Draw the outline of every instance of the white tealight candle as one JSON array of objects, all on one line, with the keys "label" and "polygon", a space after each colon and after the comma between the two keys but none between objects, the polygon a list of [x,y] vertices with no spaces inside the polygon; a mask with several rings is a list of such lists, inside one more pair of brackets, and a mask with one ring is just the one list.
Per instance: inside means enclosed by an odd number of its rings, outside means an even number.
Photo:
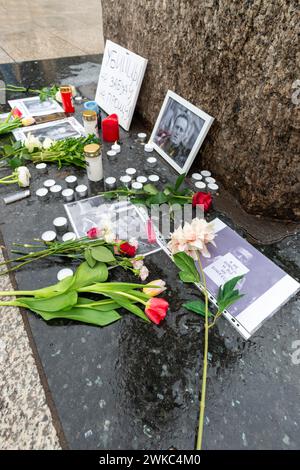
[{"label": "white tealight candle", "polygon": [[64,217],[58,217],[53,220],[53,224],[57,233],[59,234],[63,234],[65,233],[68,226],[68,223],[66,218]]},{"label": "white tealight candle", "polygon": [[55,241],[56,237],[56,232],[55,232],[51,230],[44,232],[41,236],[42,240],[46,243],[49,243]]},{"label": "white tealight candle", "polygon": [[147,134],[145,133],[138,133],[138,139],[142,142],[144,142],[146,140],[147,136]]},{"label": "white tealight candle", "polygon": [[206,177],[205,180],[206,183],[208,184],[212,183],[213,184],[217,183],[216,182],[215,178],[211,177]]},{"label": "white tealight candle", "polygon": [[195,187],[199,190],[204,191],[206,189],[206,185],[205,183],[201,181],[197,181],[195,184]]},{"label": "white tealight candle", "polygon": [[159,176],[157,175],[149,175],[149,176],[148,178],[151,183],[155,183],[159,181]]},{"label": "white tealight candle", "polygon": [[68,187],[74,189],[77,185],[77,177],[73,175],[70,175],[65,178],[65,181]]},{"label": "white tealight candle", "polygon": [[115,157],[117,154],[117,152],[113,150],[109,150],[108,152],[107,150],[107,156],[110,157]]},{"label": "white tealight candle", "polygon": [[40,188],[36,191],[36,195],[37,197],[40,201],[44,201],[47,200],[49,196],[49,192],[47,188],[43,187],[44,188]]},{"label": "white tealight candle", "polygon": [[126,174],[133,178],[136,174],[136,172],[137,172],[135,168],[127,168],[126,170]]},{"label": "white tealight candle", "polygon": [[142,190],[143,188],[143,184],[138,182],[133,182],[132,185],[132,189],[135,190]]},{"label": "white tealight candle", "polygon": [[207,187],[210,193],[211,192],[213,194],[217,193],[219,189],[219,186],[217,184],[211,183],[207,185]]},{"label": "white tealight candle", "polygon": [[131,178],[129,175],[125,175],[120,177],[120,181],[122,185],[123,186],[129,188],[131,184],[132,179]]},{"label": "white tealight candle", "polygon": [[144,184],[147,182],[147,177],[143,176],[138,176],[136,179],[137,182]]},{"label": "white tealight candle", "polygon": [[204,178],[209,177],[211,176],[211,172],[207,170],[203,170],[202,172],[201,170],[201,174]]},{"label": "white tealight candle", "polygon": [[51,188],[50,187],[55,185],[55,180],[51,179],[49,179],[44,182],[44,186],[47,188]]},{"label": "white tealight candle", "polygon": [[155,167],[157,162],[157,159],[154,157],[151,157],[147,158],[147,165],[150,167]]},{"label": "white tealight candle", "polygon": [[47,164],[45,163],[40,163],[36,165],[35,168],[41,173],[46,173],[47,169]]},{"label": "white tealight candle", "polygon": [[114,142],[116,143],[111,146],[111,150],[117,153],[120,153],[121,151],[121,146],[116,142]]},{"label": "white tealight candle", "polygon": [[152,152],[154,149],[153,145],[150,143],[146,143],[148,144],[145,144],[144,148],[145,152]]},{"label": "white tealight candle", "polygon": [[76,240],[76,234],[73,232],[69,232],[65,233],[62,237],[62,240],[63,242],[72,241]]},{"label": "white tealight candle", "polygon": [[72,269],[68,268],[63,268],[65,269],[61,269],[57,274],[57,277],[58,281],[61,281],[67,277],[73,276],[73,272]]},{"label": "white tealight candle", "polygon": [[202,179],[202,175],[199,173],[193,173],[192,175],[192,179],[197,181],[201,181]]}]

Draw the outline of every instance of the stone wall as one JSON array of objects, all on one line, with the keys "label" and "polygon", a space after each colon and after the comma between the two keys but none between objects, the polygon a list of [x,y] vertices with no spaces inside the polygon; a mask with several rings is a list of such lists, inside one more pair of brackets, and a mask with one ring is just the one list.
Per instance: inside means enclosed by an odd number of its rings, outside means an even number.
[{"label": "stone wall", "polygon": [[[149,59],[147,70],[138,103],[138,110],[150,125],[154,124],[167,90],[171,89],[215,117],[215,121],[195,161],[193,168],[209,168],[227,188],[235,194],[248,212],[281,218],[300,219],[300,137],[300,95],[292,88],[295,80],[300,79],[300,57],[298,37],[300,30],[299,1],[271,0],[206,0],[102,0],[105,38],[110,39]],[[293,90],[296,96],[292,101]]]}]

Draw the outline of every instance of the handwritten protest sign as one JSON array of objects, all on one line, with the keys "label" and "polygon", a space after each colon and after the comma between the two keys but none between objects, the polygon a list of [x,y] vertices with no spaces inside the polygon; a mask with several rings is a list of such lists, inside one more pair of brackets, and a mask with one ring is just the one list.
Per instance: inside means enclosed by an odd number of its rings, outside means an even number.
[{"label": "handwritten protest sign", "polygon": [[129,130],[139,92],[147,64],[147,60],[140,56],[107,39],[104,53],[95,100],[102,109],[109,114],[115,113],[118,115],[120,124],[125,130]]}]

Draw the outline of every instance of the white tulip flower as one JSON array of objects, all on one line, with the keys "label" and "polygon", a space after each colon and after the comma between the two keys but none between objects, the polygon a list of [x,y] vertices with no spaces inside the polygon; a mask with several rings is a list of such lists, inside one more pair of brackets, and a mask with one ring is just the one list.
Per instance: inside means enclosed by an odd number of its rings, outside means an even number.
[{"label": "white tulip flower", "polygon": [[17,173],[18,183],[20,187],[29,187],[31,175],[27,167],[23,166],[19,166],[16,171]]},{"label": "white tulip flower", "polygon": [[43,149],[47,150],[53,145],[54,141],[48,137],[47,136],[44,140],[43,145]]}]

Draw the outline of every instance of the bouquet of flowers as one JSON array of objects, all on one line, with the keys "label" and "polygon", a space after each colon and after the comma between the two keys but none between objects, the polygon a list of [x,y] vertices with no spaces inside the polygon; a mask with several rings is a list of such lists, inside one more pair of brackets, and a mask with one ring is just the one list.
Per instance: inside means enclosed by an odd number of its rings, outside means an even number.
[{"label": "bouquet of flowers", "polygon": [[94,267],[97,262],[103,262],[109,266],[116,267],[118,266],[130,271],[144,281],[148,277],[149,272],[143,261],[143,256],[137,255],[138,243],[136,240],[125,241],[123,240],[116,240],[114,235],[107,230],[94,227],[88,231],[87,236],[74,240],[63,242],[56,241],[47,243],[47,247],[42,240],[36,240],[35,243],[13,244],[17,248],[12,250],[13,253],[21,255],[15,258],[9,259],[0,263],[0,267],[6,265],[10,267],[6,270],[0,271],[0,275],[7,274],[8,272],[15,271],[33,262],[47,258],[56,262],[58,256],[73,260],[86,261],[90,267]]},{"label": "bouquet of flowers", "polygon": [[69,138],[58,141],[53,141],[49,138],[47,138],[42,142],[36,137],[30,134],[28,136],[24,142],[17,141],[9,145],[4,145],[0,151],[2,155],[1,161],[5,161],[13,168],[23,165],[27,161],[31,161],[34,163],[44,162],[51,163],[57,163],[59,168],[65,165],[73,165],[84,168],[85,166],[85,160],[83,154],[83,149],[85,145],[99,141],[96,137],[91,135],[87,137]]}]

